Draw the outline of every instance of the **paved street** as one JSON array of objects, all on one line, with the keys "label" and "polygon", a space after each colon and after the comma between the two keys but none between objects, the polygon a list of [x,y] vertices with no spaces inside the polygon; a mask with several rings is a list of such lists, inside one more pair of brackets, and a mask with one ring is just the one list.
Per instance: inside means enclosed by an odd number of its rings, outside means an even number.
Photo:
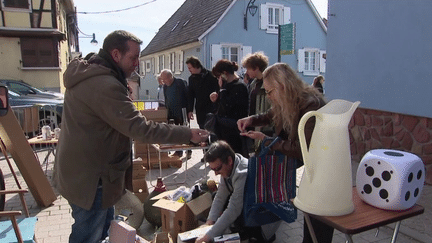
[{"label": "paved street", "polygon": [[[73,220],[70,214],[70,206],[64,198],[58,195],[56,201],[49,207],[45,208],[41,208],[37,206],[35,201],[29,192],[25,198],[31,214],[38,217],[38,221],[36,225],[36,238],[39,243],[62,242],[68,242],[68,238]],[[424,187],[422,195],[418,203],[425,207],[425,213],[419,216],[403,221],[401,229],[396,242],[432,242],[432,186],[428,185]],[[202,154],[202,150],[194,150],[192,157],[187,163],[188,170],[185,171],[185,162],[181,168],[170,168],[162,170],[164,182],[168,184],[174,182],[180,182],[184,180],[186,172],[187,176],[185,186],[190,187],[197,183],[205,176],[216,180],[220,179],[200,161]],[[303,216],[300,211],[296,222],[290,224],[282,223],[276,234],[276,243],[295,242],[301,242],[303,233]],[[380,228],[379,235],[375,237],[376,230],[372,230],[359,234],[353,236],[354,242],[390,242],[393,229],[395,224],[391,224]],[[6,185],[7,189],[18,188],[4,158],[0,159],[0,167],[5,177]],[[20,210],[20,206],[19,197],[15,195],[9,196],[8,194],[6,204],[6,210]],[[152,239],[154,230],[145,219],[143,223],[139,229],[139,233],[146,239]],[[150,193],[153,190],[152,183],[154,186],[156,177],[159,173],[159,169],[150,170],[152,181],[149,180],[149,176],[147,173],[147,181]],[[345,242],[345,236],[336,230],[333,242]],[[51,155],[47,173],[47,178],[51,178],[54,157]],[[23,188],[28,188],[16,167],[15,168],[20,182]],[[42,160],[47,151],[40,151],[37,156]],[[173,189],[180,185],[169,185],[166,189]],[[298,170],[298,182],[301,175],[302,171]]]}]

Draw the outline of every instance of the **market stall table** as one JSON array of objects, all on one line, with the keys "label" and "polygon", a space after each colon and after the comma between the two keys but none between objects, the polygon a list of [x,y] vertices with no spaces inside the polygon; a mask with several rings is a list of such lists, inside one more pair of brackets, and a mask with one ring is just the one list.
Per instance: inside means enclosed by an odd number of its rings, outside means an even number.
[{"label": "market stall table", "polygon": [[39,147],[46,146],[48,150],[46,155],[41,165],[42,167],[45,163],[45,175],[48,168],[48,160],[51,153],[55,158],[55,150],[58,143],[58,139],[54,138],[55,137],[45,140],[41,137],[43,136],[38,136],[28,139],[28,142],[32,147],[36,154],[36,146],[41,146]]},{"label": "market stall table", "polygon": [[422,214],[425,208],[417,204],[409,209],[401,211],[392,211],[380,209],[372,206],[362,201],[357,192],[354,186],[352,191],[353,195],[353,200],[355,207],[354,212],[350,214],[341,216],[323,216],[315,215],[304,212],[305,219],[308,225],[312,238],[315,238],[313,242],[318,242],[315,235],[312,227],[310,223],[310,216],[334,228],[345,234],[348,242],[353,242],[351,235],[359,233],[395,222],[396,223],[391,242],[395,243],[400,226],[402,220]]},{"label": "market stall table", "polygon": [[[206,144],[203,146],[199,145],[185,144],[178,145],[168,144],[152,144],[148,146],[151,146],[157,150],[158,154],[160,177],[162,177],[162,170],[161,153],[164,152],[187,151],[187,150],[208,149],[208,145]],[[183,182],[175,183],[173,184],[182,184],[186,182],[187,174],[187,159],[185,156],[183,159],[185,163],[185,178]],[[149,178],[151,182],[151,176],[151,166],[149,166]],[[148,151],[148,158],[150,161],[150,151]]]}]

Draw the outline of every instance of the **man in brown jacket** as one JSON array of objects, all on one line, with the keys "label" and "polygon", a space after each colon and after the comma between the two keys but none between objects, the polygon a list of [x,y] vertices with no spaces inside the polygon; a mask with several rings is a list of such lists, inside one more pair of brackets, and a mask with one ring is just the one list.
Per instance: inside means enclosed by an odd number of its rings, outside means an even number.
[{"label": "man in brown jacket", "polygon": [[203,130],[152,122],[145,119],[135,107],[129,97],[126,79],[133,73],[138,64],[141,40],[127,31],[114,31],[105,38],[103,47],[98,54],[93,56],[87,62],[77,58],[70,63],[64,75],[65,95],[63,117],[53,176],[53,184],[62,196],[67,199],[71,206],[74,220],[69,242],[97,242],[106,238],[109,225],[114,215],[113,205],[118,201],[125,192],[125,188],[131,189],[131,155],[132,139],[147,143],[168,143],[177,144],[193,142],[197,143],[206,140],[207,132]]}]

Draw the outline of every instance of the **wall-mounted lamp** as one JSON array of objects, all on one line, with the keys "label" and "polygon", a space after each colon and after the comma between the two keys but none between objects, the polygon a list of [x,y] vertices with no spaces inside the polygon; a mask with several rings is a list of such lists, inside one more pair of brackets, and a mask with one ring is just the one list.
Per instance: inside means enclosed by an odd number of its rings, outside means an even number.
[{"label": "wall-mounted lamp", "polygon": [[250,13],[252,17],[257,13],[258,7],[259,6],[254,5],[255,0],[250,0],[246,8],[244,16],[244,29],[247,30],[247,15],[248,11]]}]

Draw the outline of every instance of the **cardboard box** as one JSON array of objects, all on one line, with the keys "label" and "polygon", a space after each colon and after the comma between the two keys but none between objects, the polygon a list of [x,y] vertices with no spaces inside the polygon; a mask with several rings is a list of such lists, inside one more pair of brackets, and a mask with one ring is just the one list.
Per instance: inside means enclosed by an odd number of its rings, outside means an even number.
[{"label": "cardboard box", "polygon": [[214,239],[214,243],[240,243],[240,237],[238,233],[232,233],[234,234],[229,234],[221,236],[215,237]]},{"label": "cardboard box", "polygon": [[147,171],[146,166],[145,168],[144,163],[142,159],[140,158],[138,158],[133,160],[133,174],[132,172],[133,179],[140,179],[145,178]]},{"label": "cardboard box", "polygon": [[109,241],[112,243],[135,243],[136,237],[136,229],[126,223],[122,221],[120,221],[112,220],[111,222],[109,236]]},{"label": "cardboard box", "polygon": [[161,233],[157,233],[155,237],[153,242],[156,243],[172,243],[174,242],[171,235],[169,234],[171,233],[163,232],[159,232]]},{"label": "cardboard box", "polygon": [[159,200],[152,205],[161,209],[162,225],[162,231],[169,232],[172,236],[175,242],[177,241],[177,237],[178,233],[185,232],[194,229],[198,226],[198,217],[206,217],[211,206],[212,202],[212,198],[210,193],[206,193],[191,201],[187,203],[182,203],[165,199],[163,198],[175,191],[173,190],[162,193],[151,199],[155,200]]},{"label": "cardboard box", "polygon": [[149,193],[147,183],[145,179],[145,178],[141,179],[134,179],[132,182],[133,189],[133,193],[138,197],[141,202],[144,202],[147,197],[148,197]]},{"label": "cardboard box", "polygon": [[167,122],[167,109],[164,107],[160,107],[157,109],[152,109],[140,110],[141,114],[146,117],[147,120],[151,120],[157,122]]},{"label": "cardboard box", "polygon": [[212,226],[210,225],[204,225],[202,226],[192,230],[181,233],[178,234],[177,239],[177,243],[194,243],[196,238],[200,237],[206,234],[208,230],[210,230]]}]

